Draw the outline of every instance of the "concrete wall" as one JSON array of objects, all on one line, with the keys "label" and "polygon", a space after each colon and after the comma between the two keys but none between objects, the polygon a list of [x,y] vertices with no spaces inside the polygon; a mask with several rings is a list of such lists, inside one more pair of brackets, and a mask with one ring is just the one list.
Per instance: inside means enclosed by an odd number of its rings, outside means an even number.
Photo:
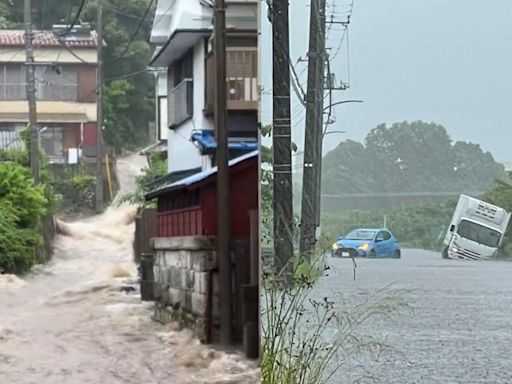
[{"label": "concrete wall", "polygon": [[210,237],[176,237],[172,238],[152,238],[152,245],[154,250],[154,280],[156,309],[155,318],[160,322],[176,321],[183,327],[191,329],[196,337],[203,342],[208,341],[208,333],[207,329],[210,279],[212,291],[211,302],[212,328],[218,328],[219,305],[218,298],[218,275],[212,271],[217,268],[216,246],[215,239]]}]

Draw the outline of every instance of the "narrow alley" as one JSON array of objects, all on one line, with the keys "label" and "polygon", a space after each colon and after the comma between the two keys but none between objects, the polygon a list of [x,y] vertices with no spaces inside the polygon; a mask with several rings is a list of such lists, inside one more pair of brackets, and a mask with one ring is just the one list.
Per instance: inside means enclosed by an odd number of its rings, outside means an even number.
[{"label": "narrow alley", "polygon": [[[197,342],[185,331],[179,331],[172,324],[162,325],[152,321],[153,304],[140,302],[137,272],[133,259],[132,244],[135,208],[131,206],[112,206],[101,215],[77,222],[58,222],[62,234],[56,240],[54,257],[49,265],[36,267],[31,274],[20,279],[12,275],[0,275],[0,383],[28,384],[137,383],[259,383],[259,373],[255,364],[244,359],[241,354],[219,352]],[[133,155],[118,161],[118,169],[123,192],[134,187],[133,178],[143,165],[144,158]]]}]

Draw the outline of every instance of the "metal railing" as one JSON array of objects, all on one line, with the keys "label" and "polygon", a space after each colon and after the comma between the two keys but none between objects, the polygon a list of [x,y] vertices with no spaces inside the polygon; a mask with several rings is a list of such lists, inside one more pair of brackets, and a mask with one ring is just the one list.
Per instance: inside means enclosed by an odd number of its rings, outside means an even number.
[{"label": "metal railing", "polygon": [[78,85],[56,85],[44,84],[39,87],[38,91],[38,95],[40,100],[57,100],[76,101],[78,98]]},{"label": "metal railing", "polygon": [[[258,60],[256,48],[236,47],[228,47],[226,54],[226,72],[227,92],[228,108],[243,109],[252,109],[259,98],[257,79],[258,73],[257,66]],[[211,112],[213,111],[215,96],[215,68],[214,57],[210,56],[207,60],[206,67],[207,74],[206,89],[206,101],[205,110]]]},{"label": "metal railing", "polygon": [[178,125],[185,121],[188,118],[192,117],[193,113],[193,80],[189,78],[185,79],[172,89],[169,95],[169,101],[168,105],[169,111],[169,123],[171,127]]},{"label": "metal railing", "polygon": [[[36,87],[36,96],[38,100],[53,100],[74,101],[78,100],[78,85],[74,84],[41,84]],[[26,84],[24,83],[11,84],[7,83],[0,84],[0,100],[22,100],[26,99]]]},{"label": "metal railing", "polygon": [[0,85],[0,99],[9,100],[21,100],[26,99],[26,84],[9,84],[5,83]]}]

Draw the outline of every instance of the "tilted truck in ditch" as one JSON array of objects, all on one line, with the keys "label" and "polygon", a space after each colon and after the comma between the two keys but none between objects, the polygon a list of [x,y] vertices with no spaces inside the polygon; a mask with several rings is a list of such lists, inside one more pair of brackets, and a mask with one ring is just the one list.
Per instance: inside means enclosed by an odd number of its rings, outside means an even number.
[{"label": "tilted truck in ditch", "polygon": [[502,241],[511,217],[511,214],[504,209],[469,196],[465,195],[460,195],[459,199],[444,240],[442,254],[444,258],[469,260],[490,259],[495,258]]}]

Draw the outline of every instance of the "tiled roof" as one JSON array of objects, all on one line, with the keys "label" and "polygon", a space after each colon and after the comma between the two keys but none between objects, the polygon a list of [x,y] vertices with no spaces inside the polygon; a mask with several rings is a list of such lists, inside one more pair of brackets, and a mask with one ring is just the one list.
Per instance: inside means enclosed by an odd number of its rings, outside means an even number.
[{"label": "tiled roof", "polygon": [[[25,43],[25,32],[22,30],[0,30],[0,47],[22,47]],[[96,43],[97,36],[95,31],[92,31],[89,37],[84,37],[66,36],[64,40],[65,44],[69,47],[76,47],[93,48],[97,46],[97,41]],[[52,31],[35,31],[34,34],[35,37],[33,43],[34,47],[56,47],[61,45]]]}]

